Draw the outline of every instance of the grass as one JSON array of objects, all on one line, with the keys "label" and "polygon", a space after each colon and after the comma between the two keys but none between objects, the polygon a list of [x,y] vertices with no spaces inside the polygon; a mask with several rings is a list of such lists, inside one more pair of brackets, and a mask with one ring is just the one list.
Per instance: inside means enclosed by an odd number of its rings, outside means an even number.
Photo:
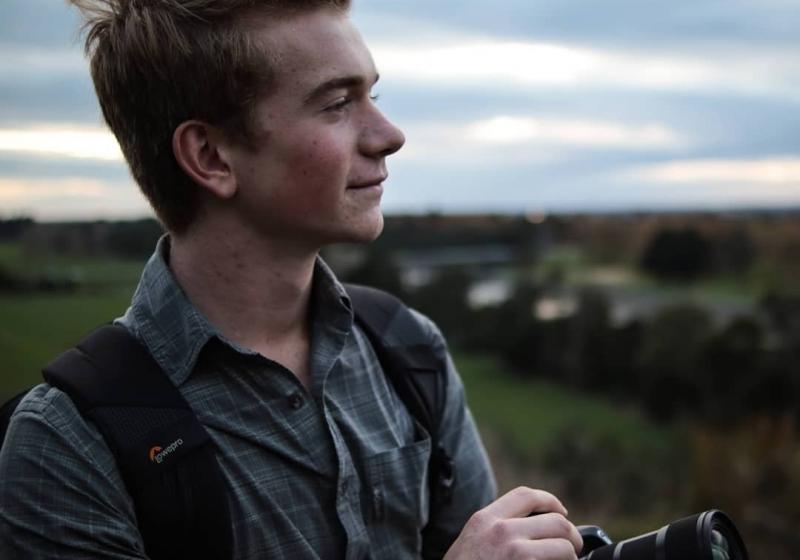
[{"label": "grass", "polygon": [[[484,435],[489,433],[501,443],[502,452],[492,460],[513,463],[525,477],[498,481],[501,487],[509,488],[521,483],[540,487],[543,482],[563,500],[567,500],[575,522],[601,525],[616,538],[626,538],[658,528],[667,521],[685,515],[688,474],[680,460],[685,459],[686,445],[684,431],[679,427],[660,427],[647,420],[634,407],[625,408],[596,396],[583,394],[540,380],[524,380],[511,375],[494,358],[457,353],[454,357],[464,382],[470,407]],[[507,467],[497,474],[508,473]]]},{"label": "grass", "polygon": [[6,242],[0,242],[0,264],[6,265],[20,261],[22,253],[20,244],[15,242]]},{"label": "grass", "polygon": [[28,253],[20,243],[0,242],[0,266],[20,278],[31,280],[45,278],[71,279],[78,287],[77,291],[48,293],[40,292],[0,293],[0,356],[0,398],[3,399],[41,380],[41,368],[61,352],[70,347],[93,328],[123,314],[128,305],[142,268],[143,262],[108,258],[82,257]]},{"label": "grass", "polygon": [[525,458],[531,458],[552,443],[553,439],[576,428],[582,430],[582,436],[595,442],[615,440],[626,452],[653,446],[666,448],[671,445],[674,435],[670,429],[658,427],[646,420],[637,411],[624,408],[594,396],[581,394],[554,384],[537,380],[522,380],[509,374],[494,358],[459,354],[455,358],[467,391],[470,406],[478,422],[502,434],[518,454]]},{"label": "grass", "polygon": [[102,294],[82,294],[0,296],[0,355],[4,356],[0,364],[0,398],[13,394],[32,384],[40,383],[41,378],[40,370],[43,366],[61,352],[70,347],[93,328],[122,314],[130,303],[130,292],[124,294],[117,292]]},{"label": "grass", "polygon": [[135,287],[144,263],[138,260],[130,260],[89,256],[80,256],[27,252],[21,244],[13,242],[0,242],[0,267],[4,268],[21,278],[30,279],[49,277],[67,279],[77,282],[85,290],[104,290],[118,288],[129,290]]}]

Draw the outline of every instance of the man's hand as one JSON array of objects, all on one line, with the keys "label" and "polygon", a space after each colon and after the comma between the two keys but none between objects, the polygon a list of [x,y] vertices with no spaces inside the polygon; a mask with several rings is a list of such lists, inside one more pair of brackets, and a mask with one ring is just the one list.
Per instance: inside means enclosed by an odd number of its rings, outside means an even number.
[{"label": "man's hand", "polygon": [[575,526],[566,519],[567,511],[556,497],[546,492],[525,487],[519,487],[504,495],[472,516],[445,556],[445,560],[575,560],[583,545],[582,540]]}]

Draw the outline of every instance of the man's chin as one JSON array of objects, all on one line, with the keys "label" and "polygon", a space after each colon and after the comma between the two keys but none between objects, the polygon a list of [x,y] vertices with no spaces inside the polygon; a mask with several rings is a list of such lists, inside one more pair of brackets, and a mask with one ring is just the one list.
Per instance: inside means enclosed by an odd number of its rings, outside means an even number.
[{"label": "man's chin", "polygon": [[384,227],[384,222],[382,214],[379,219],[375,223],[368,227],[365,227],[357,232],[352,242],[359,243],[369,243],[376,240],[382,232]]},{"label": "man's chin", "polygon": [[382,214],[379,214],[372,219],[359,224],[355,227],[349,228],[338,242],[347,243],[369,243],[377,239],[383,231],[384,225],[384,219]]}]

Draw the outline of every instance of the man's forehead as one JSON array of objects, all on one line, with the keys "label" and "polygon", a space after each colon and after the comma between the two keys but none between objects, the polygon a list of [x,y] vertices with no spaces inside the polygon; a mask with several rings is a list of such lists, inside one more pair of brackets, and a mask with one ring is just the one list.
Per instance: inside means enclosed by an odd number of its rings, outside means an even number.
[{"label": "man's forehead", "polygon": [[344,12],[325,9],[269,21],[253,31],[264,47],[277,82],[291,80],[301,87],[310,88],[308,92],[331,80],[356,77],[365,82],[374,83],[377,74],[372,57],[360,34]]}]

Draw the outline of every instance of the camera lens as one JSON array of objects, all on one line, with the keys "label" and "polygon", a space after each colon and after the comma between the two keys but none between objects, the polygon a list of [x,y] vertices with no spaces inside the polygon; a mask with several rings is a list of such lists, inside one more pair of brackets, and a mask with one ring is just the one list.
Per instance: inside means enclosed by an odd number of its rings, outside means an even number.
[{"label": "camera lens", "polygon": [[710,510],[669,524],[656,531],[617,543],[601,546],[582,556],[583,560],[748,560],[746,548],[735,526],[728,516],[718,510]]},{"label": "camera lens", "polygon": [[715,529],[711,531],[711,545],[713,560],[730,560],[729,552],[730,548],[728,541],[719,530]]}]

